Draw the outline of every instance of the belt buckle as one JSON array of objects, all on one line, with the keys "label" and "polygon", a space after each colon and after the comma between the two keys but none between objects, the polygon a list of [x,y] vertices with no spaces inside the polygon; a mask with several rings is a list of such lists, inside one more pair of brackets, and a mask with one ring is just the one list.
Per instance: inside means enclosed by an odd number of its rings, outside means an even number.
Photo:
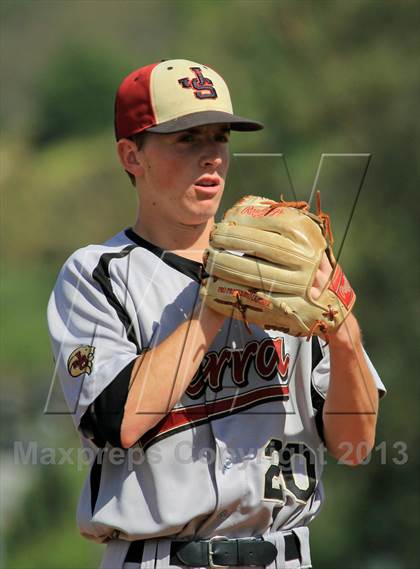
[{"label": "belt buckle", "polygon": [[218,565],[213,563],[213,556],[214,554],[212,548],[212,543],[216,541],[229,541],[229,538],[228,538],[224,536],[223,536],[218,535],[211,537],[208,542],[208,552],[209,566],[211,569],[223,567],[227,567],[227,565]]}]

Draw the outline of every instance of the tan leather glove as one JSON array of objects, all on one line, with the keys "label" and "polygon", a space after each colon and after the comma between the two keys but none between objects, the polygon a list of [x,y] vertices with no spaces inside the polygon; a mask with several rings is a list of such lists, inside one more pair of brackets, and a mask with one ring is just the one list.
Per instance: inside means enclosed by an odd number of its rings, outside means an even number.
[{"label": "tan leather glove", "polygon": [[[245,321],[245,325],[252,323],[268,329],[277,329],[295,336],[308,336],[326,334],[341,324],[353,307],[356,297],[342,270],[335,260],[332,251],[332,237],[328,215],[322,212],[318,200],[318,215],[311,214],[307,202],[277,202],[256,196],[246,196],[225,213],[223,220],[213,228],[210,237],[210,244],[204,256],[204,268],[208,276],[203,281],[200,293],[202,300],[216,312]],[[316,300],[311,297],[311,287],[325,251],[334,270],[327,285]]]}]

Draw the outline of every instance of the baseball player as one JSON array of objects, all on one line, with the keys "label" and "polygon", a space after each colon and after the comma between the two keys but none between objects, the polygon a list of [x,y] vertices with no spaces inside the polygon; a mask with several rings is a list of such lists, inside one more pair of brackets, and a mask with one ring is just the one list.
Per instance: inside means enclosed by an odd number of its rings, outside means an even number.
[{"label": "baseball player", "polygon": [[[80,498],[77,517],[81,535],[107,545],[101,567],[116,569],[175,567],[253,566],[274,568],[311,567],[308,524],[317,514],[323,501],[322,473],[325,448],[335,457],[357,464],[373,446],[379,395],[385,389],[362,346],[359,327],[353,315],[329,335],[328,345],[315,335],[311,341],[220,314],[201,301],[199,291],[203,276],[202,260],[224,188],[229,164],[229,132],[261,130],[262,124],[234,114],[225,80],[210,67],[186,60],[168,60],[140,68],[126,77],[116,92],[115,127],[119,160],[137,189],[139,205],[135,224],[99,245],[90,245],[75,252],[62,268],[48,306],[48,322],[58,374],[77,429],[85,446],[94,451],[94,458]],[[318,296],[330,278],[331,266],[325,257],[317,270],[311,292]],[[356,453],[361,443],[365,454]]]}]

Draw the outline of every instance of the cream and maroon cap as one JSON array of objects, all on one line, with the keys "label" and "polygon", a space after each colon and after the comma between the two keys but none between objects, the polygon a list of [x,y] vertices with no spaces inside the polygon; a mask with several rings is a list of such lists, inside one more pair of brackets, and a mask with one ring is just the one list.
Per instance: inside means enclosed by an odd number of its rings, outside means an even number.
[{"label": "cream and maroon cap", "polygon": [[151,64],[134,71],[123,80],[117,92],[115,104],[115,131],[117,140],[128,137],[146,130],[156,133],[172,133],[198,126],[220,123],[229,123],[232,130],[243,131],[259,130],[264,127],[261,123],[234,115],[228,88],[222,77],[209,67],[198,63],[180,59],[174,59]]}]

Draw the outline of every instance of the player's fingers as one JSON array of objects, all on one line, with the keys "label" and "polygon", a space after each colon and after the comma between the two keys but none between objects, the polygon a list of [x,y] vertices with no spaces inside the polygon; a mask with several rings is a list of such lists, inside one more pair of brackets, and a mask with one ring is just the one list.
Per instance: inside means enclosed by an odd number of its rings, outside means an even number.
[{"label": "player's fingers", "polygon": [[329,277],[333,269],[329,259],[326,253],[324,251],[323,257],[322,257],[319,269],[325,274]]},{"label": "player's fingers", "polygon": [[332,269],[330,262],[325,252],[324,253],[320,265],[315,275],[314,281],[311,288],[311,295],[313,299],[319,298],[320,294],[327,284],[331,275]]}]

